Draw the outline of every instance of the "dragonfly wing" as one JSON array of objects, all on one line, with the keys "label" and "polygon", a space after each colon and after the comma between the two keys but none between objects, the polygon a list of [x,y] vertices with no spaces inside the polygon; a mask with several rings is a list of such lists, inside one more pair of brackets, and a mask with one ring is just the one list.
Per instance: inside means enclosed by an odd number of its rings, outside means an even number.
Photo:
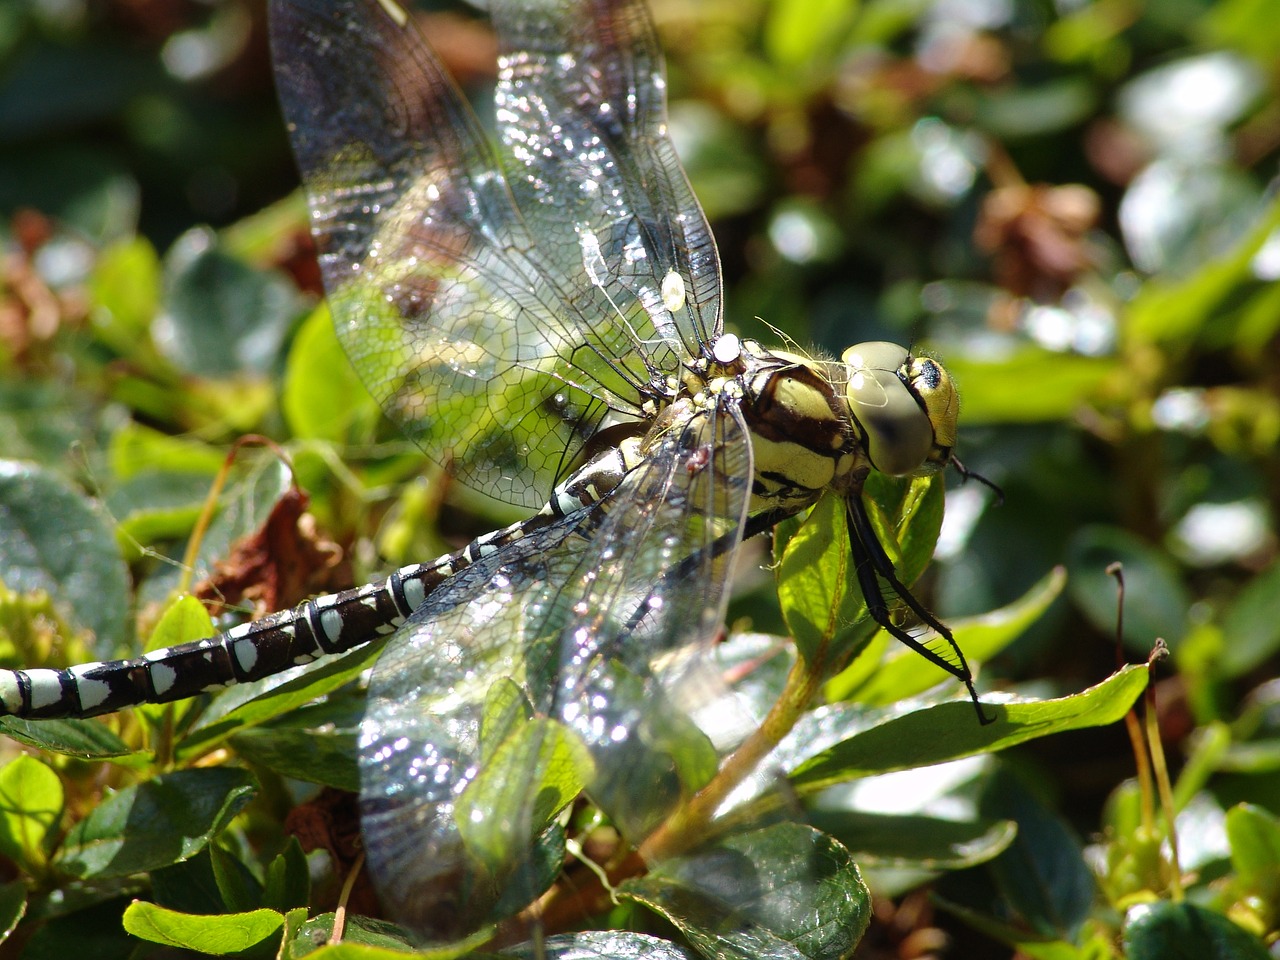
[{"label": "dragonfly wing", "polygon": [[714,237],[678,160],[668,132],[663,58],[647,8],[643,0],[495,0],[490,7],[500,46],[499,76],[495,94],[499,132],[510,157],[511,185],[518,202],[541,237],[549,229],[562,236],[551,250],[570,279],[599,279],[615,304],[638,299],[661,335],[683,342],[683,356],[694,356],[721,332],[721,279]]},{"label": "dragonfly wing", "polygon": [[[707,682],[706,649],[722,622],[726,583],[740,538],[749,491],[750,446],[735,404],[684,418],[653,440],[648,458],[597,508],[562,519],[455,575],[390,642],[374,672],[361,740],[363,830],[371,868],[391,912],[428,941],[457,937],[493,920],[505,886],[523,882],[520,868],[529,845],[583,788],[633,841],[641,840],[673,807],[714,775],[722,745],[696,725],[693,713],[726,691]],[[517,909],[542,891],[522,889]]]},{"label": "dragonfly wing", "polygon": [[[307,190],[325,283],[340,338],[357,370],[388,416],[435,458],[471,484],[513,503],[539,507],[598,430],[642,417],[641,406],[688,355],[668,311],[654,311],[652,269],[640,281],[631,257],[650,246],[617,243],[605,224],[628,211],[628,205],[574,207],[563,190],[536,201],[510,180],[471,110],[409,18],[389,0],[274,0],[271,30],[280,97]],[[648,144],[650,124],[615,146],[620,161],[643,143],[665,158],[652,174],[678,178],[680,188],[635,195],[645,210],[629,218],[663,240],[661,263],[689,262],[686,279],[668,284],[667,304],[704,298],[704,311],[719,316],[719,272],[709,235],[666,141]],[[568,175],[552,155],[521,167],[519,177]],[[696,221],[678,254],[671,226],[693,215]],[[652,48],[652,34],[641,30],[627,41]],[[600,178],[599,189],[614,190],[617,176]],[[610,89],[607,96],[626,98],[626,90]],[[687,283],[692,296],[674,295]],[[662,201],[683,204],[663,211]]]}]

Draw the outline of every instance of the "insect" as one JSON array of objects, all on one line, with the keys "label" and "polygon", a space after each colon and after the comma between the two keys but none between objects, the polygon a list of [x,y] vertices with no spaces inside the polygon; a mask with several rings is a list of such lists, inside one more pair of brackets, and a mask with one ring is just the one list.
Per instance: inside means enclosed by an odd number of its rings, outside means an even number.
[{"label": "insect", "polygon": [[[844,498],[859,583],[873,618],[894,636],[963,681],[983,720],[969,667],[947,628],[910,594],[875,535],[863,501],[864,480],[873,469],[897,476],[932,473],[952,464],[959,399],[940,363],[890,343],[861,343],[833,362],[766,347],[723,330],[719,263],[714,241],[673,149],[665,121],[665,78],[654,32],[641,0],[492,0],[489,7],[499,45],[494,146],[405,11],[390,0],[271,0],[271,30],[279,94],[308,195],[314,237],[337,330],[354,366],[387,415],[467,484],[537,511],[530,519],[478,539],[459,552],[200,641],[122,661],[0,673],[2,712],[32,718],[93,716],[143,702],[166,702],[257,678],[391,634],[371,679],[360,741],[362,826],[371,868],[389,910],[429,940],[459,935],[501,914],[504,887],[525,883],[530,847],[582,789],[636,843],[704,782],[707,740],[681,705],[687,692],[703,685],[704,651],[722,625],[731,568],[742,540],[808,508],[829,490]],[[891,617],[886,585],[941,642],[930,646]]]}]

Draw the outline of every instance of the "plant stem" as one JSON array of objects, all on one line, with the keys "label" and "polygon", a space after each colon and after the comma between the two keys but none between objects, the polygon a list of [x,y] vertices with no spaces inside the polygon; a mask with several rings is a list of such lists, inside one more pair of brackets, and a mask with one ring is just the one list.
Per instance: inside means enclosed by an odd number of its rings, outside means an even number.
[{"label": "plant stem", "polygon": [[679,809],[640,846],[639,851],[644,860],[650,863],[679,854],[705,839],[707,829],[725,799],[781,741],[801,717],[818,690],[818,676],[798,657],[789,673],[783,690],[760,725],[725,762],[712,780]]}]

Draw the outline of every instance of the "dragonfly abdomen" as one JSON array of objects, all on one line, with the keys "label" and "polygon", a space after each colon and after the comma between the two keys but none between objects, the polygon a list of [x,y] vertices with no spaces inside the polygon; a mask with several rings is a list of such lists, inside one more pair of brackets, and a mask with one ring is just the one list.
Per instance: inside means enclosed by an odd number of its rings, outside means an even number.
[{"label": "dragonfly abdomen", "polygon": [[0,713],[31,718],[90,717],[147,702],[164,703],[266,677],[327,654],[344,652],[395,629],[425,598],[428,593],[451,575],[464,557],[458,555],[400,569],[383,580],[340,593],[309,600],[296,607],[234,628],[216,636],[153,651],[140,657],[84,664],[66,668],[0,671]]},{"label": "dragonfly abdomen", "polygon": [[156,650],[135,658],[87,663],[63,669],[0,670],[0,714],[36,719],[87,718],[146,703],[166,703],[267,677],[326,655],[346,652],[395,630],[439,587],[462,570],[511,543],[590,504],[612,489],[620,477],[620,454],[611,450],[557,489],[549,505],[534,516],[476,539],[463,549],[430,562],[402,567],[386,578],[347,591],[308,600],[298,606],[234,628],[216,636]]}]

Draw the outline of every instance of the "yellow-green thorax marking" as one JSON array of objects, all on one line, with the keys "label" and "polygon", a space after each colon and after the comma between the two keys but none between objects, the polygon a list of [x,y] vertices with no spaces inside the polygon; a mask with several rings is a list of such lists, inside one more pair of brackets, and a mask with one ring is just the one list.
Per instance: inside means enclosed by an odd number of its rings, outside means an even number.
[{"label": "yellow-green thorax marking", "polygon": [[950,463],[959,404],[955,386],[943,367],[933,359],[914,355],[901,345],[884,342],[863,343],[845,350],[840,362],[816,359],[787,351],[767,349],[757,342],[724,334],[712,347],[710,359],[702,361],[693,371],[709,393],[719,393],[732,383],[742,392],[741,407],[751,434],[754,460],[751,514],[773,511],[796,512],[812,504],[829,487],[848,497],[858,494],[871,468],[896,477],[933,473]]}]

